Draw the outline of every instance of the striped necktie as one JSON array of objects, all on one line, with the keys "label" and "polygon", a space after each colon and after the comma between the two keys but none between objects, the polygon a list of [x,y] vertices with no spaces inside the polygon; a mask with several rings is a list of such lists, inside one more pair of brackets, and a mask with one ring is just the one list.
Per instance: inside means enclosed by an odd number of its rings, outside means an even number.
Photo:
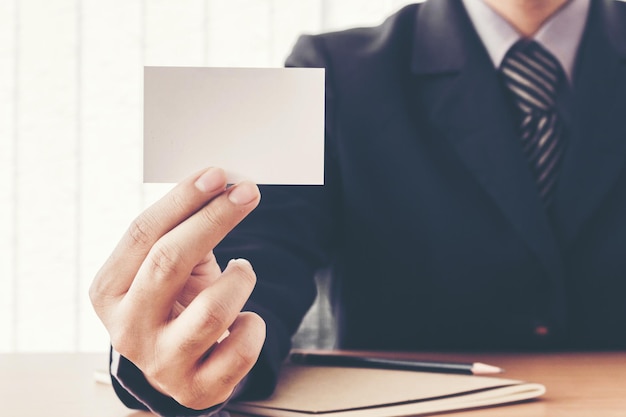
[{"label": "striped necktie", "polygon": [[520,134],[523,148],[538,187],[539,194],[547,208],[551,205],[557,178],[559,165],[564,152],[563,128],[558,116],[555,106],[557,88],[564,76],[560,64],[553,55],[535,41],[519,41],[508,52],[501,65],[501,71],[505,84],[512,94],[513,100],[520,113]]}]

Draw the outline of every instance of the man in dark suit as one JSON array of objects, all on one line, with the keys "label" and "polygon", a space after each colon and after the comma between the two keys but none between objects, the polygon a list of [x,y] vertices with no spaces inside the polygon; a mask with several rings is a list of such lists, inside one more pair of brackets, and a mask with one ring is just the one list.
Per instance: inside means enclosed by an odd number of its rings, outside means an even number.
[{"label": "man in dark suit", "polygon": [[[214,250],[219,261],[242,256],[252,263],[259,282],[243,310],[256,312],[266,324],[267,335],[259,361],[241,386],[256,395],[269,392],[290,339],[315,296],[313,275],[319,268],[329,267],[333,273],[340,347],[371,349],[571,349],[626,348],[626,38],[626,4],[612,0],[529,0],[525,2],[485,0],[433,0],[404,8],[380,26],[301,38],[286,65],[327,68],[325,187],[262,187],[262,204]],[[177,196],[141,218],[125,239],[138,255],[130,260],[119,249],[95,280],[91,298],[112,335],[114,373],[118,394],[129,406],[149,405],[161,414],[188,413],[210,406],[226,399],[256,359],[263,330],[257,315],[237,315],[251,285],[239,290],[237,278],[251,274],[248,264],[240,260],[227,267],[230,284],[223,280],[212,256],[201,257],[259,202],[251,183],[234,187],[248,193],[245,199],[223,197],[223,176],[213,170],[212,185],[189,188],[199,173],[177,188]],[[146,289],[151,276],[180,277],[170,293],[185,288],[186,297],[166,296],[159,313],[163,318],[175,310],[173,324],[201,315],[204,321],[191,323],[193,329],[202,329],[202,337],[192,337],[178,324],[165,341],[153,336],[162,326],[133,326],[133,307],[157,294]],[[210,278],[190,286],[185,279],[197,263]],[[200,213],[209,213],[203,221],[185,218],[219,193]],[[192,260],[174,247],[192,248],[205,241]],[[167,366],[155,351],[165,358],[180,358],[171,352],[192,354]],[[112,291],[125,306],[102,303]],[[215,346],[214,341],[230,325],[231,335]],[[113,277],[121,268],[127,276],[121,285]],[[156,218],[168,225],[152,229]],[[193,201],[181,206],[180,195]],[[137,341],[147,334],[147,347]]]}]

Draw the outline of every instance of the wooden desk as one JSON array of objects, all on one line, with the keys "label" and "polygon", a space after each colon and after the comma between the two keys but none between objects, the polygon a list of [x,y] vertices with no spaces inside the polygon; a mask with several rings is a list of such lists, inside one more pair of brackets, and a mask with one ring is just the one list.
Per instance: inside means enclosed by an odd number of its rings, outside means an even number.
[{"label": "wooden desk", "polygon": [[[626,417],[626,352],[612,353],[511,354],[426,355],[431,358],[453,360],[480,361],[504,367],[507,371],[504,377],[543,383],[549,391],[541,400],[525,403],[446,414],[449,417]],[[0,415],[16,417],[146,417],[151,415],[126,409],[117,399],[110,386],[94,383],[93,370],[105,368],[107,357],[101,354],[0,354]]]},{"label": "wooden desk", "polygon": [[546,386],[547,393],[536,401],[490,408],[445,414],[446,417],[626,417],[626,352],[603,352],[601,353],[560,353],[538,354],[483,354],[461,355],[428,355],[434,359],[473,361],[484,362],[502,367],[507,371],[502,377],[540,383]]}]

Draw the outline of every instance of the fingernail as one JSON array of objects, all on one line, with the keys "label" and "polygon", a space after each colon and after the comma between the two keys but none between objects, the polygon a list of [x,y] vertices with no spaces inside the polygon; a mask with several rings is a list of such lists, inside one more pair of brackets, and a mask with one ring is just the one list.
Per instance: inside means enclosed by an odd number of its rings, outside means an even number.
[{"label": "fingernail", "polygon": [[220,343],[230,335],[230,331],[227,329],[218,339],[216,342],[216,343]]},{"label": "fingernail", "polygon": [[225,175],[222,169],[218,168],[211,167],[201,175],[195,183],[196,188],[203,192],[213,192],[219,190],[225,186]]},{"label": "fingernail", "polygon": [[247,266],[251,267],[251,265],[249,261],[247,259],[243,258],[235,258],[237,259],[232,259],[229,261],[227,266],[231,264],[241,263],[243,266]]},{"label": "fingernail", "polygon": [[252,183],[248,182],[244,182],[234,186],[230,189],[228,197],[231,202],[237,205],[245,205],[250,203],[257,198],[258,194],[258,188]]}]

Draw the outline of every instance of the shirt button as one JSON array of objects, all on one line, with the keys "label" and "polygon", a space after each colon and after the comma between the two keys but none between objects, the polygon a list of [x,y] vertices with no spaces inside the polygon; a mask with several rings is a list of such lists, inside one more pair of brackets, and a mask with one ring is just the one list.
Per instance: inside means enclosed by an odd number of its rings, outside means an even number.
[{"label": "shirt button", "polygon": [[539,337],[544,337],[549,336],[550,332],[550,330],[547,326],[543,325],[537,325],[534,329],[534,334]]}]

